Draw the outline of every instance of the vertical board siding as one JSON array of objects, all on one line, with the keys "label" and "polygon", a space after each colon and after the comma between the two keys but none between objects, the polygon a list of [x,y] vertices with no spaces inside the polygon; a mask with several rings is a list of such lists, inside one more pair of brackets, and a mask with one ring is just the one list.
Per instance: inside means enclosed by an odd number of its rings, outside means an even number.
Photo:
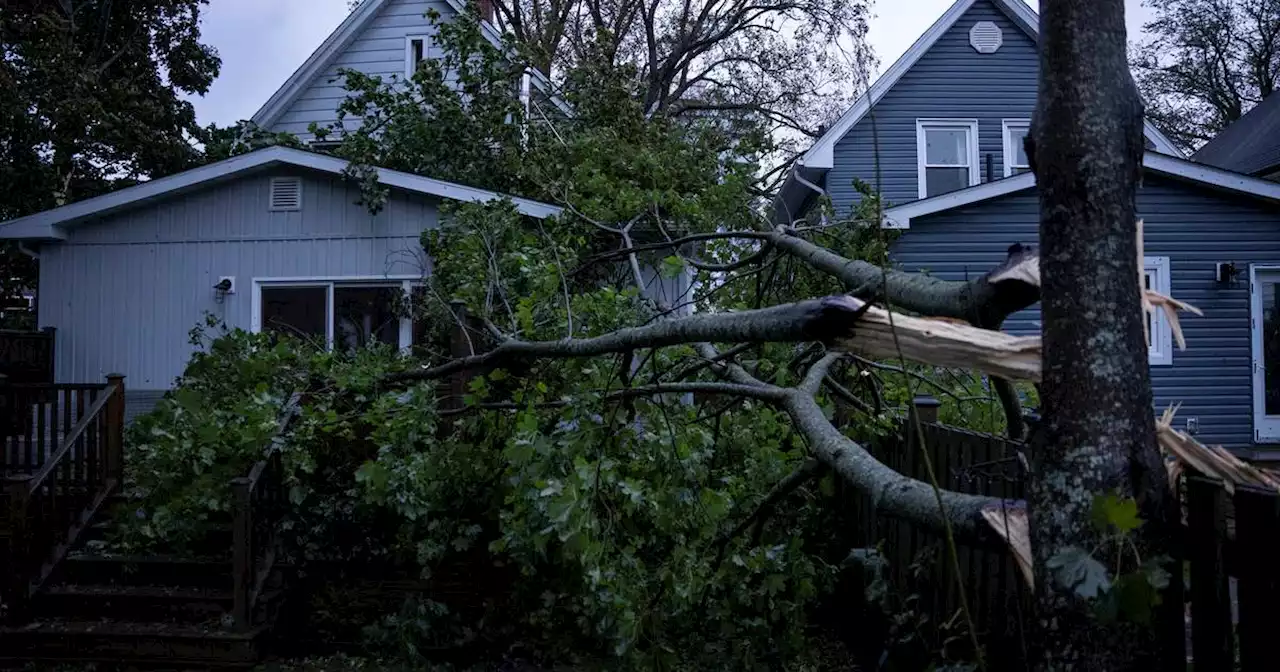
[{"label": "vertical board siding", "polygon": [[[58,327],[56,365],[57,382],[100,381],[109,371],[126,373],[132,401],[154,403],[155,390],[168,389],[192,353],[187,334],[209,311],[233,327],[250,328],[254,277],[422,275],[428,268],[419,240],[420,232],[438,223],[437,205],[430,199],[393,190],[384,210],[374,217],[355,202],[360,194],[336,176],[294,172],[252,175],[83,225],[73,230],[67,242],[41,248],[39,324]],[[303,206],[297,212],[272,212],[267,209],[269,178],[274,174],[303,175]],[[221,276],[235,276],[236,292],[219,302],[212,287]]]},{"label": "vertical board siding", "polygon": [[[1038,68],[1038,48],[1034,41],[989,0],[978,0],[902,77],[834,147],[833,167],[827,176],[826,188],[838,213],[845,214],[858,198],[851,185],[855,177],[875,187],[878,150],[881,192],[890,204],[900,204],[918,199],[916,119],[921,118],[978,119],[979,172],[986,182],[986,157],[991,154],[994,178],[1003,177],[1003,119],[1029,119],[1035,104]],[[1003,31],[1003,45],[993,54],[980,54],[969,45],[969,30],[979,21],[992,21]]]},{"label": "vertical board siding", "polygon": [[[1148,173],[1138,197],[1139,214],[1145,219],[1145,255],[1169,257],[1172,295],[1205,311],[1204,317],[1186,316],[1181,320],[1188,350],[1173,350],[1173,365],[1150,367],[1156,410],[1180,402],[1177,426],[1184,429],[1187,417],[1199,418],[1199,440],[1238,449],[1253,447],[1250,314],[1247,270],[1248,264],[1280,264],[1280,207],[1224,194]],[[1034,188],[982,203],[916,219],[893,247],[893,261],[906,270],[921,270],[949,279],[973,278],[1001,262],[1010,243],[1038,243],[1038,202]],[[1039,333],[1039,306],[1011,316],[1004,328],[1012,333]],[[1231,261],[1242,267],[1244,273],[1234,286],[1219,285],[1215,279],[1215,263]]]},{"label": "vertical board siding", "polygon": [[[350,69],[381,77],[388,82],[393,75],[403,79],[405,71],[405,36],[410,35],[432,35],[436,31],[425,14],[431,8],[447,19],[454,10],[443,0],[391,0],[366,27],[347,44],[336,58],[310,82],[299,96],[271,127],[272,132],[291,132],[305,139],[311,138],[307,130],[310,123],[315,122],[324,125],[337,121],[336,108],[346,96],[339,73],[339,69]],[[358,120],[347,120],[348,127],[358,127]]]}]

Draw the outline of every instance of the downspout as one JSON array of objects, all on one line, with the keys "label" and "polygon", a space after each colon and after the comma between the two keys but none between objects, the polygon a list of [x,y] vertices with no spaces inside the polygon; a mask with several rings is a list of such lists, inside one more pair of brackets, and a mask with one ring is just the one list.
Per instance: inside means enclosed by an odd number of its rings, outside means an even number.
[{"label": "downspout", "polygon": [[[821,187],[802,176],[798,170],[797,166],[792,166],[791,175],[799,184],[815,192],[820,196],[826,196],[825,190]],[[825,212],[822,215],[821,224],[825,225],[827,224]]]},{"label": "downspout", "polygon": [[25,242],[17,242],[17,249],[22,253],[37,261],[40,259],[39,254],[35,251],[27,247]]}]

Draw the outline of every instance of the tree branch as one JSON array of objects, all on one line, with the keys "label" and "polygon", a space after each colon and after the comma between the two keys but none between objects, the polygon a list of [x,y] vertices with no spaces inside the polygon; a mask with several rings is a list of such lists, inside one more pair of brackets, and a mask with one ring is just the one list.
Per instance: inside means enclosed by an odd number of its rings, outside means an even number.
[{"label": "tree branch", "polygon": [[[888,511],[891,515],[936,531],[943,530],[943,516],[931,485],[898,473],[877,460],[860,445],[844,435],[827,420],[821,408],[811,396],[795,390],[786,394],[783,404],[798,431],[807,438],[815,457],[832,469],[855,489],[869,495],[878,510]],[[947,516],[957,537],[983,541],[990,541],[994,536],[982,516],[982,509],[989,507],[1000,507],[999,499],[942,490],[941,495]]]},{"label": "tree branch", "polygon": [[1005,263],[972,281],[949,281],[918,273],[888,270],[869,262],[849,259],[801,238],[782,231],[773,231],[767,240],[779,249],[842,281],[848,289],[863,298],[883,299],[894,307],[929,316],[959,319],[975,324],[1000,324],[1009,315],[1032,305],[1039,300],[1039,288],[1017,278],[1014,269],[1039,264],[1035,249],[1017,244],[1010,246]]}]

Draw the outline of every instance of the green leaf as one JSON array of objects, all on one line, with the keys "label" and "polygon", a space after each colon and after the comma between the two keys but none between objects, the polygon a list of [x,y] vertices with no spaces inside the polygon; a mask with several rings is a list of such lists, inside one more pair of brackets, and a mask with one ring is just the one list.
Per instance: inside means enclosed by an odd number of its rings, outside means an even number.
[{"label": "green leaf", "polygon": [[1126,534],[1135,530],[1144,523],[1139,515],[1136,500],[1130,497],[1121,497],[1114,493],[1108,493],[1094,497],[1091,513],[1092,521],[1096,529],[1106,534],[1109,526],[1122,534]]},{"label": "green leaf", "polygon": [[680,257],[672,255],[664,258],[662,261],[660,272],[663,277],[669,279],[678,277],[685,271],[685,263]]},{"label": "green leaf", "polygon": [[1063,588],[1070,590],[1083,599],[1094,599],[1110,589],[1110,581],[1106,568],[1084,549],[1074,546],[1065,546],[1046,561],[1046,566],[1051,572],[1056,583]]}]

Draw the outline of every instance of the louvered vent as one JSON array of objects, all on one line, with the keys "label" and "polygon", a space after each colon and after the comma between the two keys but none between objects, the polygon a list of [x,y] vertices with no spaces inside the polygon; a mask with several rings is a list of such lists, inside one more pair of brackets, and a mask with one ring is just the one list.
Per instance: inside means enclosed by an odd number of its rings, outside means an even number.
[{"label": "louvered vent", "polygon": [[1003,40],[1002,29],[991,21],[980,21],[971,28],[969,37],[971,46],[980,53],[987,54],[995,53],[1002,46]]},{"label": "louvered vent", "polygon": [[274,211],[295,211],[301,209],[301,179],[296,177],[271,178],[270,185],[269,210]]}]

